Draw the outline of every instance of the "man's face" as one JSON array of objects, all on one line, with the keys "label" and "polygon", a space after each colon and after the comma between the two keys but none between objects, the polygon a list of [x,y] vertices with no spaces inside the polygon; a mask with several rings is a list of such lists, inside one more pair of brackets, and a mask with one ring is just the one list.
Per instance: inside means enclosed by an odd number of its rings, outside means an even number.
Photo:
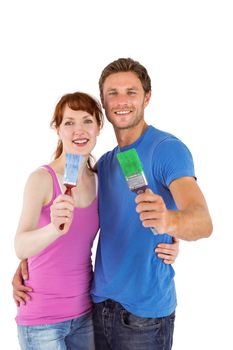
[{"label": "man's face", "polygon": [[121,72],[119,73],[114,73],[107,77],[103,85],[103,94],[102,101],[103,107],[105,111],[106,116],[110,123],[112,123],[115,129],[127,129],[132,128],[137,125],[144,122],[144,110],[148,103],[151,95],[150,91],[146,95],[143,89],[141,82],[135,74],[131,72]]}]

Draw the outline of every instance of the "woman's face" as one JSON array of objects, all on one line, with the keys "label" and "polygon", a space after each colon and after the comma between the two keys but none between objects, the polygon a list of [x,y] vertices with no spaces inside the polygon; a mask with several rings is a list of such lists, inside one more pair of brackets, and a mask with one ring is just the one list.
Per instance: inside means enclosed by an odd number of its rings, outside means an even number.
[{"label": "woman's face", "polygon": [[68,153],[74,153],[79,154],[84,156],[88,156],[91,152],[95,146],[97,139],[98,134],[99,136],[100,129],[97,123],[96,117],[92,115],[85,111],[79,110],[72,110],[66,105],[64,109],[63,118],[62,122],[58,129],[58,134],[62,142],[63,146],[63,152]]}]

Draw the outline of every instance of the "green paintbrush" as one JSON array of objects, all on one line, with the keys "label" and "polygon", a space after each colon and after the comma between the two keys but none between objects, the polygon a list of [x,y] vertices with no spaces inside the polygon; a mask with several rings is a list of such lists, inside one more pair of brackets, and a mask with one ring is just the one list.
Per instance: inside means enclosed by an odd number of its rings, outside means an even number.
[{"label": "green paintbrush", "polygon": [[[144,173],[142,164],[137,152],[136,149],[132,148],[132,149],[126,151],[120,152],[117,154],[117,158],[120,164],[122,170],[126,179],[129,189],[137,194],[144,193],[145,191],[148,187],[148,183],[146,177]],[[157,233],[155,229],[151,228],[152,232],[156,235]]]}]

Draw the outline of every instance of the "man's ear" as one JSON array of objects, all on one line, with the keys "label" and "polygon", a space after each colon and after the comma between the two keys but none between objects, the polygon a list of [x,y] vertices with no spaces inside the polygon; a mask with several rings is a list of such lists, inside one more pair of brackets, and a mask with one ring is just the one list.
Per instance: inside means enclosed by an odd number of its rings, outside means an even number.
[{"label": "man's ear", "polygon": [[150,90],[149,92],[145,94],[144,107],[145,107],[149,104],[152,92]]},{"label": "man's ear", "polygon": [[100,97],[102,108],[105,109],[104,104],[104,99],[101,93]]}]

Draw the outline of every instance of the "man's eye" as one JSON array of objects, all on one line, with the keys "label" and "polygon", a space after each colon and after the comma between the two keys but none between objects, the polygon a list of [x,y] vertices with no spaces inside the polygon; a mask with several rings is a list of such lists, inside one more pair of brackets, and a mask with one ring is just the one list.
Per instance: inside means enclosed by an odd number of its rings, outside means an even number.
[{"label": "man's eye", "polygon": [[118,94],[114,91],[113,91],[108,93],[110,96]]},{"label": "man's eye", "polygon": [[135,95],[137,93],[134,91],[129,91],[128,94],[131,95]]}]

